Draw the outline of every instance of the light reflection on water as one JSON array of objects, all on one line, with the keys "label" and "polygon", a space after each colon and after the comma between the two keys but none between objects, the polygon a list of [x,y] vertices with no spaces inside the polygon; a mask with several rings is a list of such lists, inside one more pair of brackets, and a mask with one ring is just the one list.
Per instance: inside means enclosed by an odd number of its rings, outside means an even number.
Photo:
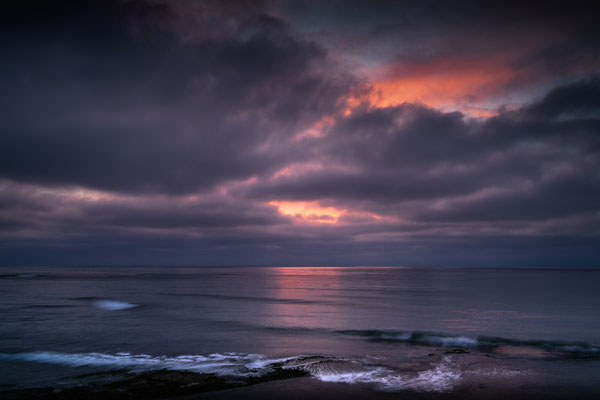
[{"label": "light reflection on water", "polygon": [[[435,268],[282,267],[272,268],[214,268],[3,268],[0,275],[0,353],[9,354],[46,351],[67,354],[96,352],[112,355],[122,352],[169,357],[233,352],[263,354],[269,357],[315,354],[385,363],[389,367],[409,369],[431,368],[430,364],[447,358],[445,346],[465,346],[475,348],[469,360],[484,370],[489,360],[477,351],[478,341],[480,335],[518,340],[504,343],[493,350],[495,356],[522,359],[564,357],[565,349],[543,341],[584,342],[583,350],[593,357],[600,340],[600,320],[596,317],[600,304],[600,270]],[[31,374],[46,376],[61,373],[57,368],[12,363],[0,366],[7,379],[29,379]],[[517,368],[523,368],[533,361],[521,361]],[[542,341],[542,344],[527,344],[527,340]],[[510,360],[505,360],[506,367],[514,368]]]},{"label": "light reflection on water", "polygon": [[[3,348],[50,348],[60,350],[75,347],[83,349],[142,351],[149,348],[171,354],[193,351],[229,351],[285,352],[292,346],[300,346],[299,351],[312,351],[321,349],[372,348],[373,344],[336,336],[335,330],[352,330],[427,331],[472,336],[481,335],[525,339],[582,341],[600,343],[600,323],[595,311],[600,308],[600,295],[596,289],[600,281],[600,270],[524,269],[300,267],[255,268],[208,268],[6,268],[1,271],[0,314],[2,321],[0,344]],[[138,307],[97,308],[97,304],[132,304]]]}]

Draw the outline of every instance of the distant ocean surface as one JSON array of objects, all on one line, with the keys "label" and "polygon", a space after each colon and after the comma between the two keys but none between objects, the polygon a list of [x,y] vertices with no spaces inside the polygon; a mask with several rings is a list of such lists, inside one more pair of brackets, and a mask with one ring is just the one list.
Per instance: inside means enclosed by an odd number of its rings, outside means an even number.
[{"label": "distant ocean surface", "polygon": [[381,391],[445,391],[468,384],[493,383],[591,385],[600,378],[600,269],[544,268],[280,267],[43,267],[0,268],[0,390],[74,383],[77,376],[97,371],[170,369],[239,377],[260,376],[275,365],[289,369],[301,369],[320,381],[368,384]]}]

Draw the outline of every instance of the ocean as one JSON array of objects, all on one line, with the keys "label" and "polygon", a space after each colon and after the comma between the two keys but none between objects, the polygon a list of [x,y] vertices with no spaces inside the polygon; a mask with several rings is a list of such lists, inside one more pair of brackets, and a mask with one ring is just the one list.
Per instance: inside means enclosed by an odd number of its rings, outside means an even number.
[{"label": "ocean", "polygon": [[0,394],[33,388],[52,387],[55,391],[114,378],[114,371],[130,376],[150,371],[169,370],[209,374],[238,382],[268,375],[275,370],[298,371],[317,381],[367,387],[375,393],[439,393],[500,387],[527,390],[533,388],[577,388],[593,392],[600,387],[600,269],[563,268],[277,267],[7,267],[0,269]]}]

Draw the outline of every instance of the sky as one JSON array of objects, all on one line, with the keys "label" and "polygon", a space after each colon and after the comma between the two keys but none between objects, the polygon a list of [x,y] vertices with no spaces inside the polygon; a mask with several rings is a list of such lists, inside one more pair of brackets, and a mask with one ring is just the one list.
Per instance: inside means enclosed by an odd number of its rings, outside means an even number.
[{"label": "sky", "polygon": [[272,1],[114,0],[60,1],[5,1],[0,7],[0,265],[336,265],[491,266],[600,266],[600,28],[593,2],[469,1],[390,0]]}]

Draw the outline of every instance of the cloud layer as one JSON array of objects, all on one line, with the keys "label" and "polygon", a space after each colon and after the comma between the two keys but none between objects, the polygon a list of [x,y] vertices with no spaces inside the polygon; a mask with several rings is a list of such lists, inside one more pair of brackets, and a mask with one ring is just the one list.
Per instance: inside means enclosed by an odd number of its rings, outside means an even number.
[{"label": "cloud layer", "polygon": [[8,3],[0,14],[0,84],[0,264],[72,264],[303,265],[597,265],[600,234],[600,60],[595,40],[599,33],[588,5],[574,3],[567,11],[555,3],[541,10],[525,3],[482,6],[476,2],[459,2],[449,11],[427,2],[353,2],[342,7],[337,2],[172,2],[144,1],[58,2],[52,6]]}]

